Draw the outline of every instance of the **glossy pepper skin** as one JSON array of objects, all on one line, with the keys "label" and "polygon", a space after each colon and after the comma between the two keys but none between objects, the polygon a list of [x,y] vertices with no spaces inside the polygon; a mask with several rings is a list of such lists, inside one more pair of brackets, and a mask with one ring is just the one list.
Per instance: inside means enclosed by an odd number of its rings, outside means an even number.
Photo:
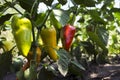
[{"label": "glossy pepper skin", "polygon": [[14,15],[12,19],[12,24],[11,22],[13,36],[14,36],[18,50],[22,53],[22,55],[26,57],[27,56],[29,51],[31,47],[31,38],[32,40],[31,36],[32,28],[31,21],[28,19],[24,17],[22,17],[18,15]]},{"label": "glossy pepper skin", "polygon": [[69,49],[71,45],[72,41],[76,31],[76,28],[72,26],[69,24],[65,25],[61,30],[61,39],[63,47],[65,50],[69,51]]},{"label": "glossy pepper skin", "polygon": [[59,57],[55,49],[57,48],[56,35],[56,30],[53,28],[45,28],[41,30],[41,37],[44,44],[45,48],[49,55],[51,59],[54,59],[52,60],[57,61]]}]

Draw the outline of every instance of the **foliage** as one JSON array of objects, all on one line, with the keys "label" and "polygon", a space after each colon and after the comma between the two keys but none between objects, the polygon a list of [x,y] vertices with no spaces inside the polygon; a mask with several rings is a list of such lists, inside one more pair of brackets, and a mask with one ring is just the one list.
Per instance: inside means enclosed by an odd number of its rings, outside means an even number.
[{"label": "foliage", "polygon": [[[113,0],[29,0],[1,0],[0,3],[0,49],[0,78],[2,79],[7,73],[8,72],[12,72],[16,73],[17,77],[18,80],[33,80],[31,79],[37,80],[41,79],[42,80],[52,80],[57,76],[60,74],[64,77],[65,77],[71,73],[77,76],[82,77],[86,69],[88,69],[88,63],[93,61],[98,64],[106,62],[108,59],[109,55],[115,54],[119,54],[120,50],[120,44],[119,46],[120,40],[119,36],[120,30],[119,28],[120,24],[120,9],[115,7],[114,8],[115,1]],[[14,38],[12,34],[11,21],[11,20],[14,14],[19,14],[27,18],[31,21],[32,25],[32,44],[31,46],[32,56],[28,57],[32,59],[30,59],[21,55],[20,52],[16,46],[16,43]],[[57,40],[57,49],[55,49],[59,56],[59,58],[57,61],[53,61],[48,55],[49,51],[48,53],[45,48],[40,35],[41,35],[41,30],[46,27],[51,28],[51,26],[55,28],[57,35],[56,34]],[[60,34],[61,28],[67,24],[70,24],[76,27],[76,32],[69,51],[64,50],[62,44]],[[36,47],[39,46],[41,50],[40,64],[35,61],[37,57],[36,52]],[[27,66],[23,67],[28,61],[29,63]],[[4,66],[5,70],[3,72],[3,68]],[[43,9],[44,11],[40,10]],[[42,6],[45,5],[45,7]],[[22,69],[25,68],[24,70]]]}]

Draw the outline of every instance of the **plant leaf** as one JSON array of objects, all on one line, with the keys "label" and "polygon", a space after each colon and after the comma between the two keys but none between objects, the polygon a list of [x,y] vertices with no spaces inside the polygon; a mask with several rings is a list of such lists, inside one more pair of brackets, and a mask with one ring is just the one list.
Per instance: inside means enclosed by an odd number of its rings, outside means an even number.
[{"label": "plant leaf", "polygon": [[[57,21],[63,26],[68,22],[69,18],[69,12],[61,9],[60,10],[56,9],[54,9],[53,12],[54,16],[56,20]],[[55,23],[55,22],[54,21],[54,23]]]},{"label": "plant leaf", "polygon": [[43,66],[38,74],[38,76],[39,80],[53,80],[54,75],[52,71],[47,69],[44,67]]},{"label": "plant leaf", "polygon": [[36,24],[39,25],[41,25],[43,22],[46,16],[46,13],[42,12],[44,13],[39,13],[37,16]]},{"label": "plant leaf", "polygon": [[94,7],[96,2],[94,1],[96,0],[74,0],[75,3],[79,5],[83,5],[87,7]]},{"label": "plant leaf", "polygon": [[9,20],[12,15],[13,14],[7,14],[1,17],[0,18],[0,27],[3,23],[4,24],[5,21]]},{"label": "plant leaf", "polygon": [[33,4],[35,0],[18,0],[20,4],[21,7],[27,11],[30,12]]},{"label": "plant leaf", "polygon": [[77,67],[81,70],[85,70],[85,68],[80,64],[76,61],[74,60],[75,61],[71,61],[71,64],[75,65]]},{"label": "plant leaf", "polygon": [[88,10],[88,12],[91,16],[94,21],[98,23],[105,24],[106,23],[100,16],[99,12],[96,10]]},{"label": "plant leaf", "polygon": [[58,0],[60,4],[61,3],[63,5],[65,5],[67,2],[67,0]]},{"label": "plant leaf", "polygon": [[[89,30],[94,26],[88,26],[91,27],[88,31],[87,29],[87,33],[91,40],[94,42],[100,47],[104,50],[108,50],[106,48],[105,42],[101,39],[103,38],[98,37],[101,35],[97,36],[99,35],[94,31]],[[88,28],[88,27],[87,26],[87,28]]]},{"label": "plant leaf", "polygon": [[63,76],[65,76],[67,74],[68,70],[68,65],[70,61],[70,57],[68,52],[62,49],[58,51],[59,57],[58,64],[57,62],[58,68],[58,69]]},{"label": "plant leaf", "polygon": [[50,16],[50,20],[52,24],[53,24],[55,28],[60,29],[62,26],[59,22],[55,17],[54,13],[52,12]]},{"label": "plant leaf", "polygon": [[100,39],[105,45],[106,46],[107,46],[109,35],[106,29],[102,27],[98,27],[100,28],[97,28],[96,32],[98,35],[98,36]]},{"label": "plant leaf", "polygon": [[42,3],[43,1],[46,5],[51,6],[53,1],[54,0],[41,0]]},{"label": "plant leaf", "polygon": [[81,43],[82,45],[89,55],[92,55],[97,54],[97,53],[94,46],[91,42],[83,41],[81,41]]}]

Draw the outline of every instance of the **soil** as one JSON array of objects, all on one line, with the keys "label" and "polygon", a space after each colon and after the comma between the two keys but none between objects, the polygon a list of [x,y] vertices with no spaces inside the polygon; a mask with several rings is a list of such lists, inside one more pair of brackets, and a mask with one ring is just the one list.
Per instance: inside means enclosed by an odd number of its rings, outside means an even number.
[{"label": "soil", "polygon": [[[111,58],[111,63],[107,63],[103,64],[99,65],[101,64],[97,65],[93,65],[89,66],[89,68],[86,72],[84,76],[85,76],[84,80],[116,80],[120,80],[120,57],[118,56],[116,57],[112,59]],[[70,76],[68,76],[64,78],[60,76],[56,77],[55,76],[55,80],[83,80],[83,79],[74,78],[76,77],[73,75]],[[16,78],[15,74],[14,73],[10,74],[12,73],[7,73],[9,74],[5,76],[3,80],[15,80]]]},{"label": "soil", "polygon": [[120,80],[120,55],[116,55],[114,58],[110,59],[110,63],[106,63],[101,65],[91,65],[88,71],[87,70],[88,74],[87,72],[88,75],[87,80]]},{"label": "soil", "polygon": [[103,64],[105,65],[92,66],[90,71],[88,73],[88,79],[86,80],[120,80],[120,64]]}]

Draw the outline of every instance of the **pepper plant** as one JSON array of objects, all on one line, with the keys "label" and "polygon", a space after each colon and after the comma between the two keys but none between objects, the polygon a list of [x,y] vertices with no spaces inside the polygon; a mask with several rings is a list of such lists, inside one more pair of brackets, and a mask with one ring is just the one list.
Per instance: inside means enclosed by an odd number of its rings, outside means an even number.
[{"label": "pepper plant", "polygon": [[[89,62],[93,62],[99,64],[107,62],[109,56],[112,52],[114,50],[116,54],[119,53],[119,40],[119,17],[119,8],[114,7],[114,0],[57,0],[2,0],[0,3],[0,29],[1,33],[0,40],[0,46],[1,50],[0,59],[0,79],[2,79],[8,72],[16,74],[16,80],[53,80],[57,77],[61,75],[63,78],[67,78],[67,76],[76,75],[74,79],[79,78],[83,79],[87,78],[84,76],[86,71],[89,67]],[[9,34],[6,35],[5,36],[4,32]],[[5,68],[5,70],[1,69]]]}]

